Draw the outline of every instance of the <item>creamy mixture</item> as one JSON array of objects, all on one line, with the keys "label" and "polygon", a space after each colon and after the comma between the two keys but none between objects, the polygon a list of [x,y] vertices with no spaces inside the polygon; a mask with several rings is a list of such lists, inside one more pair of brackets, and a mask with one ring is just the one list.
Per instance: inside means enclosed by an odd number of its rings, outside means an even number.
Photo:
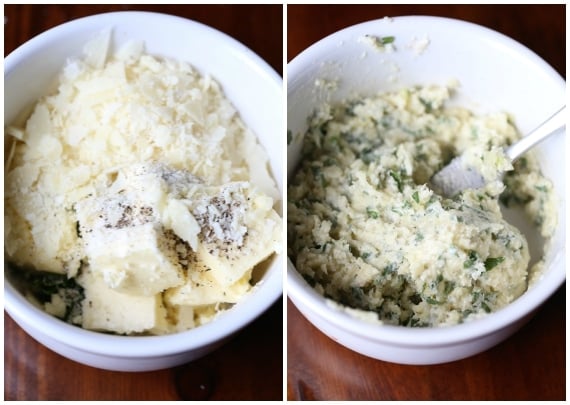
[{"label": "creamy mixture", "polygon": [[125,334],[166,334],[195,327],[211,320],[221,311],[240,301],[253,288],[252,273],[256,265],[281,249],[281,218],[273,208],[280,196],[268,169],[268,158],[255,136],[244,124],[216,81],[186,63],[154,57],[145,53],[142,43],[130,42],[108,58],[110,31],[86,45],[84,58],[70,61],[62,71],[56,92],[39,100],[28,119],[6,128],[5,201],[5,257],[15,265],[14,277],[24,281],[32,299],[52,314],[85,328]]},{"label": "creamy mixture", "polygon": [[313,115],[303,141],[303,157],[298,171],[288,186],[288,254],[297,269],[316,290],[343,306],[373,314],[382,323],[410,326],[434,326],[458,324],[504,307],[522,294],[544,264],[541,259],[529,270],[529,253],[526,239],[522,233],[503,219],[499,201],[506,205],[521,204],[545,238],[551,237],[555,226],[555,199],[551,183],[541,175],[535,158],[527,153],[502,180],[492,181],[482,189],[464,191],[450,200],[435,194],[425,183],[453,157],[465,152],[467,161],[480,163],[486,178],[496,178],[497,172],[512,168],[501,149],[518,139],[519,135],[507,114],[499,113],[478,117],[465,109],[445,106],[453,90],[449,87],[426,86],[413,88],[367,98],[357,98],[335,106],[326,105]]}]

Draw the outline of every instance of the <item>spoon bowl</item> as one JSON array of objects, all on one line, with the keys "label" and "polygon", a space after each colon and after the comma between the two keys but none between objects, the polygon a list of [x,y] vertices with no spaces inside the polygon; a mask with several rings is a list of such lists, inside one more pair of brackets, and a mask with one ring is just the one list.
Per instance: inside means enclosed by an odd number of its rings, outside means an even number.
[{"label": "spoon bowl", "polygon": [[[462,191],[468,189],[477,189],[483,187],[488,181],[497,179],[487,179],[481,172],[478,167],[471,165],[465,161],[464,156],[460,155],[451,160],[451,162],[433,176],[430,180],[429,186],[437,193],[445,197],[450,198]],[[565,112],[564,106],[529,134],[505,149],[506,158],[513,163],[526,152],[530,149],[554,134],[558,133],[560,129],[565,128],[566,117]],[[499,177],[503,173],[497,173]]]}]

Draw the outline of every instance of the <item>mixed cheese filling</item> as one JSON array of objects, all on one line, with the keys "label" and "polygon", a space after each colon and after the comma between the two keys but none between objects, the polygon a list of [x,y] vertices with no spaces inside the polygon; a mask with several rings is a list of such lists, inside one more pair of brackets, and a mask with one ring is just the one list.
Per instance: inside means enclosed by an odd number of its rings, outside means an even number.
[{"label": "mixed cheese filling", "polygon": [[23,281],[31,299],[52,314],[85,328],[122,334],[165,334],[193,328],[213,319],[221,311],[231,307],[255,288],[252,274],[255,266],[281,249],[281,218],[273,208],[281,196],[269,171],[267,155],[212,77],[201,74],[187,63],[153,57],[145,53],[143,43],[130,42],[108,57],[112,33],[106,32],[86,46],[84,58],[68,61],[60,76],[57,92],[40,99],[27,119],[6,128],[5,199],[5,258],[14,265],[13,276]]},{"label": "mixed cheese filling", "polygon": [[[452,93],[452,87],[425,86],[364,98],[356,98],[339,105],[325,105],[313,114],[303,140],[303,156],[298,169],[288,187],[287,214],[288,254],[296,268],[318,292],[350,311],[386,324],[410,326],[438,326],[458,324],[500,309],[520,296],[541,271],[543,259],[529,267],[529,251],[525,236],[502,217],[501,205],[522,204],[545,239],[553,235],[556,219],[555,198],[551,182],[542,176],[534,156],[527,153],[503,179],[496,174],[513,168],[502,153],[503,148],[518,139],[519,135],[508,115],[501,113],[478,116],[463,108],[453,108],[446,105]],[[467,190],[451,198],[443,198],[428,187],[429,179],[455,156],[461,154],[474,166],[480,167],[485,178],[492,179],[484,188]]]}]

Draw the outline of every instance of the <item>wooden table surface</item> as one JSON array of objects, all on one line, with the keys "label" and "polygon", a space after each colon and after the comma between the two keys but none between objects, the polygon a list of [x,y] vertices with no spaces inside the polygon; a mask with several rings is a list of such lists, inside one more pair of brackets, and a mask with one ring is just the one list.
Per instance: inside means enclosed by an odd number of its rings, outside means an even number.
[{"label": "wooden table surface", "polygon": [[[126,373],[106,371],[84,366],[64,358],[41,346],[23,332],[6,313],[4,321],[4,400],[166,400],[189,399],[234,400],[281,400],[283,396],[283,302],[279,300],[266,313],[219,350],[188,365],[160,371],[139,373]],[[207,24],[236,38],[262,57],[281,75],[283,69],[282,6],[211,5],[205,6],[172,5],[164,6],[90,5],[58,6],[5,5],[5,55],[30,38],[54,26],[79,17],[108,11],[135,10],[155,11],[182,16]]]},{"label": "wooden table surface", "polygon": [[[541,309],[534,319],[508,340],[486,352],[467,359],[441,365],[425,366],[399,365],[371,359],[352,352],[323,335],[298,312],[290,301],[287,306],[287,399],[292,400],[565,400],[565,316],[566,294],[563,286]],[[464,19],[495,29],[523,43],[550,63],[561,75],[565,76],[565,6],[479,6],[451,5],[438,6],[426,5],[323,6],[290,5],[287,9],[287,61],[291,59],[308,46],[329,34],[353,24],[386,16],[409,15],[436,15]]]},{"label": "wooden table surface", "polygon": [[[434,366],[403,366],[370,359],[345,349],[323,335],[302,317],[292,304],[287,305],[288,346],[287,399],[457,399],[528,399],[565,399],[565,291],[562,287],[542,308],[531,322],[511,338],[489,351],[465,360]],[[159,400],[196,399],[202,396],[212,399],[281,399],[283,383],[282,338],[282,305],[279,300],[270,310],[221,349],[191,364],[167,370],[143,373],[124,373],[99,370],[72,362],[44,348],[29,337],[6,315],[4,322],[4,387],[6,400]],[[494,28],[525,44],[545,59],[561,74],[565,75],[565,12],[562,6],[387,6],[328,6],[324,11],[320,6],[288,5],[288,22],[287,60],[326,35],[346,26],[387,15],[428,14],[461,18]],[[5,5],[5,55],[26,40],[53,26],[74,18],[101,12],[131,9],[157,11],[183,16],[206,23],[235,37],[263,57],[277,72],[282,73],[282,32],[281,5],[271,6],[139,6],[109,5],[59,6],[21,6]],[[212,391],[204,393],[196,387],[205,382]]]}]

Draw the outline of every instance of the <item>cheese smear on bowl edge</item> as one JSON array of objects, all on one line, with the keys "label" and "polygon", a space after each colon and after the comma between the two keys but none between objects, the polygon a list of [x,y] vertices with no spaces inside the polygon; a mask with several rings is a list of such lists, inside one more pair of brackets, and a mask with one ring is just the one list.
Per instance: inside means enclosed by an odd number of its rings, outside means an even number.
[{"label": "cheese smear on bowl edge", "polygon": [[50,313],[87,329],[124,334],[166,334],[193,328],[215,319],[216,315],[243,299],[257,287],[251,277],[254,267],[281,250],[282,219],[273,207],[281,197],[268,168],[268,156],[213,77],[199,73],[188,63],[146,55],[143,42],[130,41],[109,56],[112,33],[109,29],[85,45],[83,57],[68,61],[60,74],[57,91],[39,100],[26,122],[17,122],[6,128],[5,199],[5,251],[7,260],[14,264],[13,275],[25,283],[30,299]]}]

